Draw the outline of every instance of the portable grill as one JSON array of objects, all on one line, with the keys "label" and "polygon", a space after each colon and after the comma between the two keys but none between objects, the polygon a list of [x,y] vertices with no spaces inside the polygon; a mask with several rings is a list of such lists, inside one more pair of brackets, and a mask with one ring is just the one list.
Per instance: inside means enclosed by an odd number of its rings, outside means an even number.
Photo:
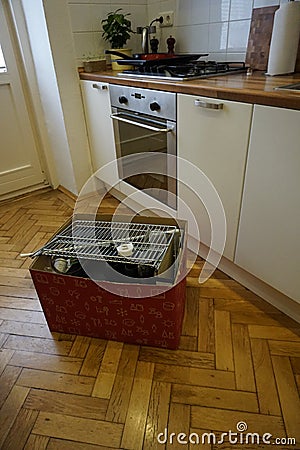
[{"label": "portable grill", "polygon": [[83,220],[77,220],[58,233],[43,247],[30,255],[34,257],[42,255],[54,258],[62,258],[75,261],[89,260],[108,263],[116,270],[124,274],[141,278],[153,276],[167,269],[174,261],[180,237],[180,230],[177,226],[136,223],[114,222]]}]

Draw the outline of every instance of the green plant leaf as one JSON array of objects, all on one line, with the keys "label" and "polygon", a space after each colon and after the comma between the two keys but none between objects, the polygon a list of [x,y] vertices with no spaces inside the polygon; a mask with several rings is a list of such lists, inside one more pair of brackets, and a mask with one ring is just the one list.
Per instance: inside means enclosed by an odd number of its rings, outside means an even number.
[{"label": "green plant leaf", "polygon": [[119,7],[116,11],[108,13],[107,17],[101,21],[102,26],[103,30],[102,37],[111,44],[112,48],[122,48],[130,37],[130,33],[135,33],[131,28],[131,21],[125,18],[125,16],[129,16],[131,13],[124,14],[119,12],[123,10]]}]

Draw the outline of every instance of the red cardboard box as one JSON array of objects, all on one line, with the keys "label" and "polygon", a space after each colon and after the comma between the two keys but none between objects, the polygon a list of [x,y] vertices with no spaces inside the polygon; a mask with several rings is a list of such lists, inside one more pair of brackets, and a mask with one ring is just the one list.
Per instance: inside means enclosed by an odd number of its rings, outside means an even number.
[{"label": "red cardboard box", "polygon": [[[49,256],[38,256],[29,269],[50,330],[57,332],[81,335],[120,341],[129,343],[174,349],[178,348],[184,312],[186,285],[186,277],[182,275],[185,264],[185,236],[184,237],[178,258],[178,271],[175,282],[162,292],[162,286],[153,284],[120,284],[117,288],[119,295],[105,289],[106,281],[100,286],[89,278],[55,273],[49,263]],[[147,218],[148,223],[165,223],[170,219],[161,219]],[[134,294],[139,290],[143,290],[143,298],[137,298]],[[180,228],[186,236],[184,224],[180,223]],[[101,220],[107,220],[109,216],[101,216]],[[140,218],[140,222],[145,223],[145,218]],[[178,282],[180,275],[182,279]]]}]

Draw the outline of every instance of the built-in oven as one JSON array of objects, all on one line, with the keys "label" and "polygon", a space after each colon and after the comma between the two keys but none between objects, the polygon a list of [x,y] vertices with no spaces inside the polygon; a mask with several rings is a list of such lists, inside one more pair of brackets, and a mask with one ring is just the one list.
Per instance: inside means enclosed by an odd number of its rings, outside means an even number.
[{"label": "built-in oven", "polygon": [[119,177],[126,184],[156,199],[176,210],[177,185],[176,140],[176,94],[167,92],[119,85],[110,85],[110,94],[112,109],[111,116],[113,120],[117,162]]}]

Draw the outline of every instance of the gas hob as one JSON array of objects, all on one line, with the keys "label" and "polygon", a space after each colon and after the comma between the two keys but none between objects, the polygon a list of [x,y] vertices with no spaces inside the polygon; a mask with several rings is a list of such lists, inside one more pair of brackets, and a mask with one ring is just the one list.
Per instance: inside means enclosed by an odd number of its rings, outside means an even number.
[{"label": "gas hob", "polygon": [[118,73],[118,76],[122,77],[141,78],[149,78],[154,79],[183,81],[197,79],[202,79],[210,77],[247,72],[247,68],[244,62],[227,62],[205,61],[201,60],[187,64],[169,65],[161,64],[158,60],[156,65],[138,67]]}]

